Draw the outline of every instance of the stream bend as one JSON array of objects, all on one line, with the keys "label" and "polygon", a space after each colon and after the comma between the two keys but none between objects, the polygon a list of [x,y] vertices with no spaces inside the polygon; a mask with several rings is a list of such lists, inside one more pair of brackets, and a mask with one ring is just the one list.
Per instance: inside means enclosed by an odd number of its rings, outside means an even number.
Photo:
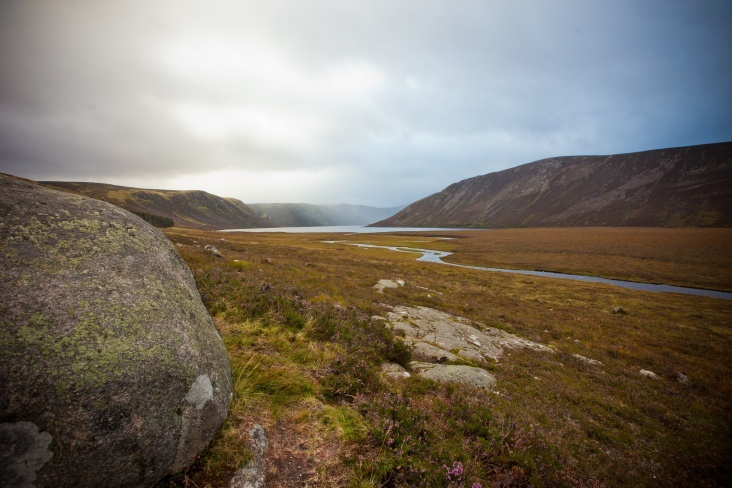
[{"label": "stream bend", "polygon": [[396,246],[386,246],[338,241],[323,241],[327,243],[340,243],[365,248],[387,249],[398,252],[421,254],[416,260],[464,268],[487,271],[563,279],[586,282],[607,284],[635,290],[666,293],[677,293],[715,298],[727,300],[732,300],[732,292],[675,286],[663,284],[654,284],[610,279],[598,277],[553,272],[484,267],[452,263],[441,260],[452,252]]}]

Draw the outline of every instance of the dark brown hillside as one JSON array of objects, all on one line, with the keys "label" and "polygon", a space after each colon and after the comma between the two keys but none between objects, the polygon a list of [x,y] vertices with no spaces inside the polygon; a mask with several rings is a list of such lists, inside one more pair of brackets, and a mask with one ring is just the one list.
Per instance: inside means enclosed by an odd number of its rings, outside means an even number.
[{"label": "dark brown hillside", "polygon": [[260,217],[246,205],[236,199],[227,199],[202,191],[184,191],[141,189],[97,183],[75,182],[41,182],[46,186],[103,200],[131,211],[142,212],[167,217],[173,220],[176,226],[206,230],[215,230],[233,228],[271,227],[275,225],[268,219]]},{"label": "dark brown hillside", "polygon": [[381,226],[506,227],[633,226],[658,227],[705,226],[712,227],[732,227],[732,142],[656,150],[608,156],[576,156],[545,159],[513,168],[468,179],[451,185],[444,190],[414,203],[392,217],[375,224]]}]

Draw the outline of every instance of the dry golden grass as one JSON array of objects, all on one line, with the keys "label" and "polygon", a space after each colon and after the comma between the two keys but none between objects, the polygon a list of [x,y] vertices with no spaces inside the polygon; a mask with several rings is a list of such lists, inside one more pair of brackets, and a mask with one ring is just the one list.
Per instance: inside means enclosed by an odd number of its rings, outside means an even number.
[{"label": "dry golden grass", "polygon": [[458,263],[489,267],[558,271],[567,273],[591,275],[634,281],[661,283],[732,291],[732,229],[708,228],[682,228],[678,229],[658,228],[544,228],[540,229],[501,229],[486,231],[465,232],[464,238],[454,240],[456,254],[446,260]]},{"label": "dry golden grass", "polygon": [[[313,463],[325,444],[341,446],[340,460],[330,465],[344,485],[377,486],[387,479],[373,466],[385,466],[384,452],[356,433],[363,427],[342,412],[360,412],[358,404],[323,396],[324,383],[318,373],[343,352],[342,346],[278,326],[245,325],[231,321],[233,296],[216,291],[215,282],[200,280],[212,272],[241,277],[242,284],[267,285],[315,305],[337,305],[366,315],[383,314],[382,304],[422,305],[463,316],[556,348],[556,353],[513,352],[488,369],[499,379],[496,392],[484,398],[493,419],[510,417],[537,453],[550,453],[557,464],[532,465],[532,459],[465,456],[466,470],[485,487],[515,479],[514,484],[637,486],[726,486],[730,481],[732,422],[732,302],[702,297],[634,291],[606,285],[480,271],[414,261],[414,255],[321,242],[333,240],[451,250],[450,261],[483,266],[538,269],[731,290],[732,258],[729,245],[732,231],[725,229],[528,229],[397,235],[226,234],[174,229],[168,233],[195,274],[207,304],[224,335],[233,363],[254,353],[269,355],[268,371],[281,382],[283,391],[244,396],[240,408],[270,419],[272,433],[293,421],[297,427],[288,443],[302,443],[297,460]],[[404,279],[406,286],[379,295],[372,287],[381,278]],[[216,245],[225,256],[219,260],[203,252],[204,244]],[[576,353],[602,362],[604,366],[588,366],[571,355]],[[639,376],[639,369],[654,370],[662,379],[653,381]],[[271,486],[288,486],[272,466]],[[460,454],[460,442],[444,440],[453,455]],[[324,476],[311,476],[311,485],[326,485]],[[691,387],[677,381],[679,372],[691,378]],[[429,395],[415,402],[428,412]],[[208,483],[205,473],[195,479],[200,487]],[[612,314],[613,307],[622,307],[628,314]],[[327,430],[328,422],[340,427]],[[352,451],[364,447],[355,458]],[[275,451],[272,459],[284,459]]]}]

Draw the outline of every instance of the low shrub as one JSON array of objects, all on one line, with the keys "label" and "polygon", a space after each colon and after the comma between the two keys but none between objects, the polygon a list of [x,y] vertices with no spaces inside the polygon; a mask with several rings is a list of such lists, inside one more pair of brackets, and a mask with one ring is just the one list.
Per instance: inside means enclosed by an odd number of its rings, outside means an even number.
[{"label": "low shrub", "polygon": [[152,225],[159,228],[165,228],[174,226],[174,221],[170,218],[154,214],[138,211],[130,210],[130,212],[136,215]]}]

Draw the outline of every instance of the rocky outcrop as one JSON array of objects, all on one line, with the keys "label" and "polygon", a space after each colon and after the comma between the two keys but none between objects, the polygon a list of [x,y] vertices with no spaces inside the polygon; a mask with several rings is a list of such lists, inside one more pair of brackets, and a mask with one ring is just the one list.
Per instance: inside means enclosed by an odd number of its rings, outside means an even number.
[{"label": "rocky outcrop", "polygon": [[395,306],[386,316],[391,328],[399,334],[403,334],[405,342],[414,347],[414,352],[430,360],[441,361],[462,359],[478,363],[486,363],[488,359],[497,361],[505,349],[528,348],[545,352],[552,352],[550,348],[519,337],[502,330],[490,327],[426,307]]},{"label": "rocky outcrop", "polygon": [[[552,349],[498,329],[486,326],[462,317],[455,316],[426,307],[394,306],[386,317],[388,327],[407,344],[412,347],[413,356],[421,360],[412,361],[409,366],[413,373],[423,378],[445,383],[457,383],[490,390],[496,385],[496,378],[481,367],[462,364],[441,364],[452,362],[468,362],[479,365],[485,365],[489,360],[497,362],[502,355],[505,349],[527,348],[544,352],[552,352]],[[381,375],[389,379],[406,378],[411,374],[399,365],[387,363],[381,367]]]},{"label": "rocky outcrop", "polygon": [[381,226],[440,227],[532,227],[621,226],[667,227],[690,226],[732,227],[732,143],[727,142],[605,156],[570,156],[545,159],[513,168],[467,179],[453,184],[442,191],[411,204],[395,215],[374,225]]},{"label": "rocky outcrop", "polygon": [[167,474],[188,467],[209,441],[227,413],[232,391],[230,367],[224,346],[200,298],[191,273],[164,235],[143,221],[118,207],[93,199],[47,189],[27,181],[0,174],[0,408],[0,486],[150,486]]}]

